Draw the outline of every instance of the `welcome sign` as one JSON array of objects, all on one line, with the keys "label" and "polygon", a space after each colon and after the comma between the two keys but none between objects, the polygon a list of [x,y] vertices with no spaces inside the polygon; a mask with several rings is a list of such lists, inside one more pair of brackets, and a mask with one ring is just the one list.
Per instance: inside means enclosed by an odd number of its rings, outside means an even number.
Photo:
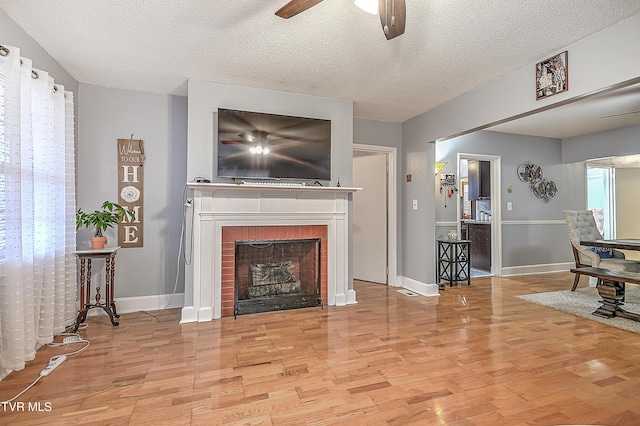
[{"label": "welcome sign", "polygon": [[143,194],[144,172],[143,166],[144,160],[143,140],[123,139],[118,139],[118,178],[119,204],[131,211],[135,212],[135,220],[127,216],[119,223],[118,232],[118,245],[123,248],[132,247],[143,247]]}]

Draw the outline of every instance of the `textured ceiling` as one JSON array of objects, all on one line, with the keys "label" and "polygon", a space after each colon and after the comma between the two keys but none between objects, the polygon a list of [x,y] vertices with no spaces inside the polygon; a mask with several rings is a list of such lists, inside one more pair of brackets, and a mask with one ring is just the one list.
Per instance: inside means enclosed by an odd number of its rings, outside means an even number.
[{"label": "textured ceiling", "polygon": [[378,17],[366,13],[354,6],[352,0],[327,0],[288,21],[278,18],[273,13],[288,0],[0,0],[0,6],[80,83],[166,94],[186,95],[188,78],[300,93],[354,101],[355,117],[401,122],[433,108],[513,70],[549,57],[564,47],[640,12],[640,0],[467,0],[406,0],[406,34],[389,41],[385,39]]}]

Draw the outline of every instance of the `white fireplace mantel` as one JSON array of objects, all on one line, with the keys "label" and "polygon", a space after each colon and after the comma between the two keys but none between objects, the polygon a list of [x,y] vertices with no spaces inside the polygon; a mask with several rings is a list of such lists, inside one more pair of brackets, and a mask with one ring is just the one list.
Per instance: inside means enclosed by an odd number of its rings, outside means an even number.
[{"label": "white fireplace mantel", "polygon": [[353,193],[361,188],[308,186],[288,186],[256,184],[188,183],[188,187],[194,191],[193,206],[193,277],[185,283],[185,305],[182,311],[181,323],[210,321],[221,317],[222,228],[226,226],[289,226],[320,225],[327,226],[327,243],[328,289],[327,300],[329,305],[340,306],[357,302],[355,291],[348,288],[349,240],[349,201]]}]

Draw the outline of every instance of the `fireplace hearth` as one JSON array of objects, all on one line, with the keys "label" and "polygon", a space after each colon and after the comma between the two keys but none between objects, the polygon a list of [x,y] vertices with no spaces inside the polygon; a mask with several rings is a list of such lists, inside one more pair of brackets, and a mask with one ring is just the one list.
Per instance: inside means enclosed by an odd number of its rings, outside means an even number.
[{"label": "fireplace hearth", "polygon": [[267,241],[235,241],[235,250],[234,316],[253,313],[310,307],[323,306],[321,291],[321,239],[310,239],[277,240]]}]

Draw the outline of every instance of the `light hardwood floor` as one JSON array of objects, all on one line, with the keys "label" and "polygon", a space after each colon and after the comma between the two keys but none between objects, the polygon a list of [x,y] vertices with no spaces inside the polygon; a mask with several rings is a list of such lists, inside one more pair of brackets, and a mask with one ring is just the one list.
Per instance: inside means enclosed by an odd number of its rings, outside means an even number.
[{"label": "light hardwood floor", "polygon": [[[165,311],[155,318],[143,313],[122,315],[120,327],[112,327],[106,318],[90,317],[84,334],[91,342],[89,349],[71,358],[24,395],[18,401],[50,403],[50,412],[0,412],[0,424],[25,425],[48,424],[105,424],[162,425],[262,424],[525,425],[581,424],[640,425],[640,335],[516,299],[514,295],[564,289],[571,287],[572,274],[561,273],[510,278],[475,278],[470,286],[447,287],[438,298],[406,297],[391,287],[356,281],[358,304],[345,307],[315,308],[250,315],[204,323],[178,324],[180,310]],[[52,355],[66,351],[70,348],[42,348],[27,368],[0,381],[0,401],[11,397],[34,380]]]}]

